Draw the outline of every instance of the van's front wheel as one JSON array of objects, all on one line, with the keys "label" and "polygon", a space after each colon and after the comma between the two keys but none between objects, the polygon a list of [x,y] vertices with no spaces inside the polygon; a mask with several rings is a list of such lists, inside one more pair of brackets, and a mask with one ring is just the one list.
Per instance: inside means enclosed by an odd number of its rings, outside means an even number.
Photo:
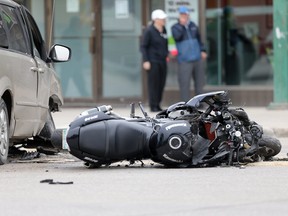
[{"label": "van's front wheel", "polygon": [[0,102],[0,165],[2,165],[6,163],[7,161],[9,146],[9,121],[7,108],[5,103],[3,99],[1,97]]}]

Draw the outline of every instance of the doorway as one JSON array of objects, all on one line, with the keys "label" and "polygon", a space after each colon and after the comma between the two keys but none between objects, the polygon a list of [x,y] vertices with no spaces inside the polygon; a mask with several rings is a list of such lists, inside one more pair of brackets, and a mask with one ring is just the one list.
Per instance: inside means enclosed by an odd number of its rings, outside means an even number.
[{"label": "doorway", "polygon": [[72,50],[72,57],[69,62],[60,64],[55,64],[56,69],[61,79],[64,97],[67,102],[74,101],[94,102],[107,99],[117,101],[122,98],[141,98],[143,90],[142,87],[143,80],[142,73],[142,58],[140,50],[141,37],[142,33],[142,1],[126,0],[103,0],[99,1],[83,0],[73,0],[69,1],[55,1],[54,36],[54,43],[60,43],[69,46]]},{"label": "doorway", "polygon": [[54,36],[54,43],[60,43],[69,46],[72,50],[72,56],[70,62],[55,65],[56,70],[60,77],[62,85],[63,94],[65,98],[82,98],[93,99],[93,93],[92,88],[93,82],[92,78],[93,70],[93,53],[90,52],[89,45],[90,40],[93,29],[93,12],[92,1],[88,0],[78,0],[74,1],[55,1]]},{"label": "doorway", "polygon": [[142,94],[142,82],[141,63],[140,42],[142,31],[141,24],[142,26],[141,13],[141,1],[129,0],[102,0],[102,65],[102,93],[103,98],[128,97],[140,97]]}]

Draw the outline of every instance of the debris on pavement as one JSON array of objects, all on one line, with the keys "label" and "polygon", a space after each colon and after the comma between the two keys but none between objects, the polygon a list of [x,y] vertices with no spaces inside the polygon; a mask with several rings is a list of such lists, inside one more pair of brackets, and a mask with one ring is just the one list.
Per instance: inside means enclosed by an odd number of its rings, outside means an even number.
[{"label": "debris on pavement", "polygon": [[40,158],[40,152],[35,151],[31,152],[26,152],[28,151],[24,152],[19,160],[31,160],[36,158]]},{"label": "debris on pavement", "polygon": [[45,180],[41,180],[40,183],[56,184],[73,184],[74,182],[73,181],[65,182],[56,181],[56,182],[52,179],[43,179]]},{"label": "debris on pavement", "polygon": [[9,150],[9,162],[16,163],[52,163],[50,162],[57,163],[74,162],[79,160],[71,155],[67,152],[63,152],[59,151],[56,148],[55,150],[46,148],[40,146],[35,149],[26,149],[22,147],[12,146]]}]

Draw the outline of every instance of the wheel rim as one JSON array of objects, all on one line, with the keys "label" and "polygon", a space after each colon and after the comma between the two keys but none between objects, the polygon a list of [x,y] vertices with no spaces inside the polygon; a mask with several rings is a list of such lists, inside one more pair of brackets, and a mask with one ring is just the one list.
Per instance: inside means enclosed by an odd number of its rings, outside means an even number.
[{"label": "wheel rim", "polygon": [[1,155],[5,155],[8,150],[8,129],[7,124],[8,126],[7,117],[5,111],[2,109],[0,112],[0,153]]}]

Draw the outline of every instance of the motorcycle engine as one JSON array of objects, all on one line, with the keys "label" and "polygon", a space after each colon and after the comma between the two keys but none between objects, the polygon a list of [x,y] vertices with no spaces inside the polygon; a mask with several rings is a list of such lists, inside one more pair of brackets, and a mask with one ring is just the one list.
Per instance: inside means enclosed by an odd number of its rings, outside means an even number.
[{"label": "motorcycle engine", "polygon": [[163,124],[159,130],[158,129],[157,137],[154,142],[150,143],[150,147],[152,155],[152,160],[159,163],[170,166],[174,166],[186,164],[190,164],[192,160],[192,150],[193,136],[191,131],[191,127],[188,121],[184,121],[174,121],[167,123]]}]

